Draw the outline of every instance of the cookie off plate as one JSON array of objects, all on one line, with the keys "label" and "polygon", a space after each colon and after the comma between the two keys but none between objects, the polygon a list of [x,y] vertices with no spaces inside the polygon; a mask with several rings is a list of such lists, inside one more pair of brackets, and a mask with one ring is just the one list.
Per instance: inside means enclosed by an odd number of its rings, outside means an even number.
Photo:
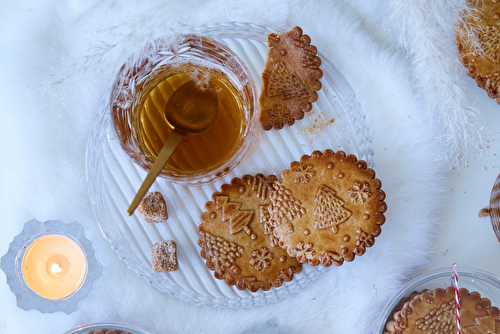
[{"label": "cookie off plate", "polygon": [[[411,280],[404,286],[397,293],[388,303],[382,311],[373,331],[374,334],[382,334],[387,332],[387,323],[393,321],[393,313],[401,309],[403,305],[425,290],[446,289],[452,286],[453,275],[454,273],[451,267],[432,271],[423,274]],[[500,278],[488,272],[477,269],[458,267],[458,285],[460,289],[467,289],[469,293],[477,293],[484,299],[482,305],[485,303],[490,305],[492,309],[500,307]],[[454,296],[449,303],[451,303],[449,315],[454,317]],[[457,333],[453,325],[451,333]],[[442,305],[437,305],[434,309],[438,309]],[[463,332],[466,333],[466,329],[462,328]],[[451,323],[456,320],[450,319]],[[466,318],[466,315],[461,316]]]}]

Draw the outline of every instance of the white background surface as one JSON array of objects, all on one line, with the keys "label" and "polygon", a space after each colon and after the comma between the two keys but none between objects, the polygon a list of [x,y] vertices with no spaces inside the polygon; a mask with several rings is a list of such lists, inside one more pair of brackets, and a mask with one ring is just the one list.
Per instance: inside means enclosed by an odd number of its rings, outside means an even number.
[{"label": "white background surface", "polygon": [[[488,206],[492,184],[500,171],[500,106],[469,78],[463,76],[468,102],[479,110],[486,126],[483,130],[486,146],[480,155],[473,153],[458,167],[448,171],[435,162],[440,145],[419,137],[420,132],[408,125],[408,117],[420,121],[421,129],[428,125],[425,97],[416,83],[418,77],[410,54],[399,44],[397,26],[389,24],[389,1],[319,1],[305,5],[301,2],[257,1],[250,10],[237,1],[146,1],[147,6],[136,7],[112,1],[9,1],[0,3],[0,137],[1,141],[0,194],[2,218],[2,232],[0,236],[0,255],[6,253],[10,241],[20,232],[24,221],[58,219],[68,222],[76,220],[84,225],[106,271],[79,311],[72,314],[40,314],[37,310],[24,311],[16,307],[16,301],[0,271],[0,334],[61,333],[81,323],[111,320],[133,322],[160,333],[239,333],[253,327],[259,327],[268,320],[278,323],[284,332],[294,334],[309,332],[358,333],[352,326],[370,326],[366,314],[371,318],[401,281],[434,268],[450,267],[455,262],[460,266],[485,270],[500,275],[497,259],[500,249],[489,219],[478,217],[479,209]],[[104,64],[84,72],[81,66],[85,57],[114,46],[109,43],[121,38],[133,46],[169,25],[214,22],[218,20],[251,20],[278,27],[302,26],[341,69],[355,90],[366,113],[373,132],[376,163],[387,187],[391,204],[388,221],[375,247],[353,263],[326,273],[315,286],[287,301],[257,310],[212,310],[178,301],[158,292],[128,269],[119,259],[99,232],[87,198],[83,157],[92,114],[109,83],[117,53],[131,51],[125,47],[103,59]],[[415,179],[433,173],[425,167],[430,166],[441,173],[446,185],[432,185],[428,179],[420,181],[430,189],[409,188],[402,184],[416,185]],[[442,1],[420,0],[404,6],[427,13],[429,3],[438,6]],[[404,234],[408,223],[422,226],[423,231],[415,226],[416,236]],[[414,168],[406,165],[412,154],[419,155],[419,165]],[[438,196],[440,212],[425,197]],[[395,138],[405,144],[403,148],[385,142]],[[139,8],[146,14],[142,20],[134,16]],[[372,285],[380,289],[377,295],[372,292]],[[362,306],[369,313],[357,314]],[[364,278],[369,284],[355,285]],[[435,117],[434,128],[442,126]],[[441,85],[447,85],[447,78],[441,78]],[[397,263],[398,259],[405,259],[409,264]],[[455,46],[449,41],[447,47],[453,50]],[[410,25],[417,30],[426,26]],[[393,268],[400,268],[401,272],[392,273]],[[398,175],[409,170],[412,174]]]},{"label": "white background surface", "polygon": [[484,135],[486,146],[481,154],[473,156],[465,160],[463,166],[450,171],[449,178],[451,185],[442,217],[442,222],[437,231],[437,249],[431,259],[431,268],[443,268],[455,262],[460,266],[482,269],[500,276],[500,267],[497,260],[500,253],[500,245],[493,231],[489,217],[478,217],[478,213],[481,209],[489,206],[491,189],[500,171],[500,107],[495,100],[489,99],[484,91],[476,86],[474,80],[468,80],[468,98],[481,112],[485,124]]}]

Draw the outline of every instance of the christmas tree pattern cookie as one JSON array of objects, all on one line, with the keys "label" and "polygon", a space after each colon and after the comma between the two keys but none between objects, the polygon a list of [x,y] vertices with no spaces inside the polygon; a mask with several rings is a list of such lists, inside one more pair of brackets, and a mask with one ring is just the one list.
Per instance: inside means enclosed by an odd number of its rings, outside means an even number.
[{"label": "christmas tree pattern cookie", "polygon": [[262,89],[259,101],[261,109],[259,119],[263,130],[278,129],[292,125],[295,121],[303,118],[305,112],[312,110],[312,103],[318,99],[317,91],[321,89],[320,79],[324,75],[320,68],[321,60],[317,55],[317,48],[310,44],[311,40],[309,36],[304,34],[300,27],[294,27],[289,32],[268,34],[268,46],[265,66],[262,75]]},{"label": "christmas tree pattern cookie", "polygon": [[[445,289],[426,290],[419,293],[413,293],[410,299],[395,309],[390,319],[386,324],[386,330],[384,334],[396,333],[401,334],[453,334],[457,333],[455,290],[452,286]],[[461,333],[466,334],[500,334],[500,310],[496,307],[491,305],[491,301],[487,298],[483,298],[478,292],[470,292],[464,288],[459,289],[460,313],[460,321]]]},{"label": "christmas tree pattern cookie", "polygon": [[273,233],[275,224],[271,220],[271,215],[269,209],[275,190],[273,185],[276,180],[275,176],[265,176],[260,173],[254,176],[246,175],[241,178],[234,178],[231,183],[222,185],[220,191],[212,194],[212,201],[205,203],[205,211],[200,215],[201,223],[197,229],[200,235],[198,243],[201,248],[200,254],[202,258],[206,260],[206,267],[214,272],[214,276],[241,290],[247,289],[253,293],[260,289],[265,291],[273,287],[279,287],[285,282],[291,281],[295,274],[302,272],[302,265],[294,258],[289,256],[285,250],[278,246],[278,242]]},{"label": "christmas tree pattern cookie", "polygon": [[462,12],[457,21],[454,28],[455,32],[454,41],[457,46],[457,52],[460,57],[460,61],[465,68],[468,76],[475,79],[477,85],[485,90],[490,98],[495,99],[500,105],[500,33],[499,29],[500,19],[500,3],[496,0],[466,0],[466,9]]},{"label": "christmas tree pattern cookie", "polygon": [[299,262],[325,266],[340,265],[345,261],[352,261],[357,256],[363,255],[367,248],[374,245],[375,239],[381,232],[381,226],[385,221],[384,213],[387,208],[385,201],[385,193],[381,189],[381,182],[376,178],[373,169],[367,168],[366,163],[351,155],[347,155],[342,151],[335,152],[327,150],[323,152],[315,151],[309,156],[305,155],[301,159],[290,164],[290,169],[282,172],[282,180],[274,182],[275,192],[271,197],[271,205],[269,209],[274,227],[274,234],[280,246],[286,249],[289,255],[296,257]]}]

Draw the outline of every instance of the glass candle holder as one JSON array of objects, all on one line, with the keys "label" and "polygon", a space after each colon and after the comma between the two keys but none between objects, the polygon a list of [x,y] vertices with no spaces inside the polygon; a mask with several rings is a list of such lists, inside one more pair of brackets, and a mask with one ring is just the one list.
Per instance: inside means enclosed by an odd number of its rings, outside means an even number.
[{"label": "glass candle holder", "polygon": [[84,228],[76,222],[65,224],[59,221],[52,221],[40,222],[36,220],[32,220],[26,223],[21,234],[17,235],[11,243],[8,252],[1,259],[1,268],[6,275],[8,283],[12,291],[16,295],[18,307],[25,310],[36,309],[43,313],[51,313],[59,311],[69,314],[77,310],[80,301],[88,295],[95,281],[102,273],[102,265],[96,260],[94,250],[91,243],[85,236]]},{"label": "glass candle holder", "polygon": [[[228,173],[235,168],[249,147],[258,115],[255,83],[250,72],[244,63],[231,49],[216,41],[200,35],[184,34],[155,41],[136,54],[132,55],[119,71],[111,90],[110,112],[114,131],[123,149],[132,160],[146,171],[150,169],[163,145],[173,129],[166,116],[166,106],[170,98],[181,86],[191,81],[198,85],[210,85],[214,87],[218,97],[217,115],[212,125],[205,131],[184,138],[162,170],[159,176],[172,182],[186,184],[201,184],[209,182]],[[189,100],[189,93],[183,97]]]}]

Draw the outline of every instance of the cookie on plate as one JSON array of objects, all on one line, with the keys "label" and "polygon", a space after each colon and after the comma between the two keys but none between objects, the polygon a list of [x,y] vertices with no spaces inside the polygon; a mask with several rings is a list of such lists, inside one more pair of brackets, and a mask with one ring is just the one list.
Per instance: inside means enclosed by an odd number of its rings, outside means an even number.
[{"label": "cookie on plate", "polygon": [[274,227],[274,235],[279,239],[279,245],[286,249],[289,255],[295,257],[302,263],[308,263],[314,266],[320,264],[325,267],[333,265],[340,266],[345,261],[352,261],[357,256],[364,254],[366,249],[374,244],[376,238],[381,232],[381,226],[385,221],[384,211],[386,211],[385,194],[381,189],[381,181],[375,178],[375,172],[367,166],[366,162],[359,160],[353,155],[347,155],[342,151],[327,150],[323,152],[315,151],[310,156],[304,155],[301,159],[290,164],[290,169],[282,172],[282,180],[275,183],[275,192],[271,192],[271,202],[270,211]]},{"label": "cookie on plate", "polygon": [[[402,309],[394,313],[391,320],[386,324],[386,331],[384,334],[396,333],[401,334],[419,333],[426,334],[453,334],[457,333],[456,324],[456,305],[454,288],[451,286],[445,289],[439,289],[425,291],[415,296],[403,305]],[[459,291],[461,332],[465,334],[494,333],[500,333],[500,311],[497,307],[491,306],[491,301],[486,298],[482,298],[478,292],[470,292],[462,287]]]},{"label": "cookie on plate", "polygon": [[460,16],[454,28],[456,33],[454,39],[461,62],[466,69],[469,76],[474,78],[479,87],[485,89],[489,97],[495,99],[500,104],[499,86],[500,84],[500,53],[499,49],[500,25],[500,3],[496,0],[467,0],[467,9]]},{"label": "cookie on plate", "polygon": [[254,176],[246,175],[241,178],[234,178],[230,184],[221,185],[221,191],[213,194],[212,201],[205,203],[205,211],[200,215],[201,223],[198,228],[200,236],[198,242],[202,248],[200,254],[206,261],[206,267],[214,272],[214,276],[219,279],[223,279],[228,285],[234,285],[241,290],[247,289],[253,293],[260,289],[266,291],[272,287],[280,287],[282,283],[291,281],[296,273],[301,272],[302,266],[295,258],[288,256],[285,250],[278,246],[277,241],[273,236],[268,207],[271,203],[270,194],[275,190],[272,186],[276,179],[275,175],[267,176],[259,174]]},{"label": "cookie on plate", "polygon": [[268,131],[272,128],[280,129],[285,125],[291,126],[295,121],[303,118],[305,112],[312,110],[312,103],[318,99],[317,91],[321,89],[321,83],[319,79],[324,75],[320,68],[321,60],[317,55],[317,48],[310,44],[311,40],[309,36],[304,34],[300,27],[295,27],[288,32],[278,34],[274,33],[267,34],[268,46],[265,66],[262,76],[262,88],[259,100],[261,109],[259,120],[263,129]]}]

